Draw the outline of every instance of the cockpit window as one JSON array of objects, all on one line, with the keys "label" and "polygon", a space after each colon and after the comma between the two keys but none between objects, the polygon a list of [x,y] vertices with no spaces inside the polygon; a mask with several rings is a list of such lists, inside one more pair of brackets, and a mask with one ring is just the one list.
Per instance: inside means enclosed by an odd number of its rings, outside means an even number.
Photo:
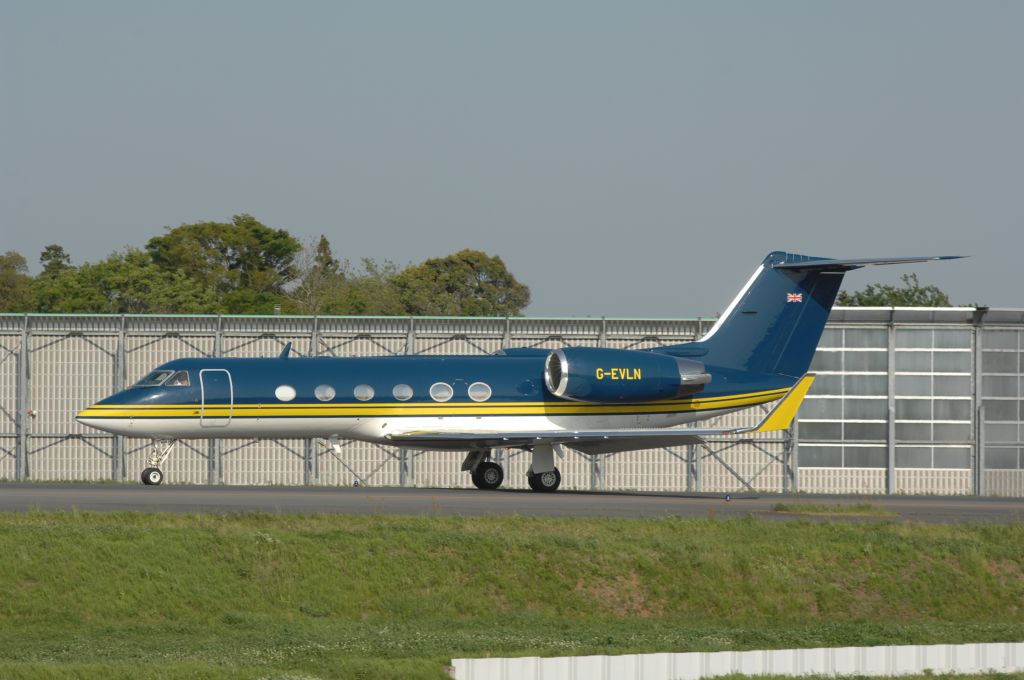
[{"label": "cockpit window", "polygon": [[148,387],[157,386],[163,383],[174,371],[168,370],[157,370],[152,372],[136,383],[136,387]]},{"label": "cockpit window", "polygon": [[188,371],[178,371],[163,384],[166,386],[190,386],[190,381]]}]

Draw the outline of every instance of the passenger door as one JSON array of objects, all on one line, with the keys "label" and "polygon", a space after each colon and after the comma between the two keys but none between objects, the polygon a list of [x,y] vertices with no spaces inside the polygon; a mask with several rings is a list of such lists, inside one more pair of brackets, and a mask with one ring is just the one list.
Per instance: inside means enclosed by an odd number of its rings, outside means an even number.
[{"label": "passenger door", "polygon": [[230,424],[233,413],[233,403],[234,399],[232,378],[230,372],[225,369],[202,369],[199,373],[201,396],[200,425],[207,428],[226,427]]}]

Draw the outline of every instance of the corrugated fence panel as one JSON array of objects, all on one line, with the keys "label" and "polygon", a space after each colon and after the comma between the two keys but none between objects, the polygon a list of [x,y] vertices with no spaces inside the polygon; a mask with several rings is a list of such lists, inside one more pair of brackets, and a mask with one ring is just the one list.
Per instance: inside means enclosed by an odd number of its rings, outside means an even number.
[{"label": "corrugated fence panel", "polygon": [[17,427],[16,419],[17,403],[17,388],[19,364],[19,354],[21,347],[21,334],[0,334],[0,436],[15,434]]},{"label": "corrugated fence panel", "polygon": [[799,490],[808,493],[839,494],[884,494],[886,490],[886,470],[877,468],[823,468],[799,467]]},{"label": "corrugated fence panel", "polygon": [[282,335],[262,334],[248,334],[236,332],[224,335],[222,342],[222,355],[226,357],[274,357],[280,355],[287,343],[292,342],[291,352],[296,356],[309,356],[312,350],[310,346],[310,337],[297,334]]},{"label": "corrugated fence panel", "polygon": [[972,471],[968,469],[925,469],[905,468],[896,470],[896,493],[907,494],[927,494],[960,495],[972,493]]},{"label": "corrugated fence panel", "polygon": [[33,436],[31,440],[29,463],[29,478],[33,480],[76,481],[91,481],[111,479],[112,473],[112,437],[102,436],[65,437]]},{"label": "corrugated fence panel", "polygon": [[112,439],[76,422],[73,417],[79,410],[112,393],[114,384],[113,358],[116,352],[116,336],[94,332],[72,331],[68,333],[34,333],[30,339],[31,396],[28,405],[34,412],[28,469],[30,478],[42,480],[84,480],[109,479],[111,475]]},{"label": "corrugated fence panel", "polygon": [[322,318],[315,321],[319,338],[318,354],[322,356],[364,356],[398,354],[405,354],[410,333],[410,329],[414,329],[415,322],[407,318],[360,318],[356,319],[336,318]]},{"label": "corrugated fence panel", "polygon": [[667,491],[687,491],[686,461],[688,453],[687,447],[673,447],[664,449],[652,449],[612,455],[600,458],[605,471],[605,488],[621,490],[666,492]]},{"label": "corrugated fence panel", "polygon": [[399,450],[391,447],[383,447],[369,443],[346,440],[341,442],[342,451],[340,455],[334,452],[325,440],[315,440],[314,444],[319,460],[319,480],[322,485],[349,486],[359,479],[372,486],[397,486],[400,482],[400,474],[398,460]]},{"label": "corrugated fence panel", "polygon": [[14,480],[16,476],[16,438],[12,436],[0,436],[0,479],[5,481]]},{"label": "corrugated fence panel", "polygon": [[228,484],[261,485],[277,484],[294,485],[303,484],[303,470],[304,440],[291,439],[271,440],[248,440],[226,439],[221,441],[222,469],[223,482]]},{"label": "corrugated fence panel", "polygon": [[989,495],[1000,496],[1019,497],[1024,496],[1024,470],[987,470],[984,472],[986,480],[986,488]]},{"label": "corrugated fence panel", "polygon": [[624,320],[616,319],[607,321],[605,327],[606,346],[624,349],[645,349],[661,345],[679,344],[692,341],[699,337],[698,322],[687,320]]},{"label": "corrugated fence panel", "polygon": [[460,471],[461,464],[466,454],[460,452],[423,451],[416,452],[415,465],[415,485],[420,487],[447,488],[470,488],[471,484],[468,473]]},{"label": "corrugated fence panel", "polygon": [[0,326],[0,479],[12,479],[16,478],[17,414],[17,390],[19,353],[21,346],[20,329],[10,328],[5,324]]},{"label": "corrugated fence panel", "polygon": [[530,347],[555,348],[578,345],[596,345],[599,341],[601,333],[601,320],[569,320],[565,322],[541,319],[510,319],[510,347]]},{"label": "corrugated fence panel", "polygon": [[920,645],[679,653],[664,653],[610,656],[490,658],[486,659],[454,659],[452,676],[458,680],[552,680],[568,678],[585,678],[589,680],[692,680],[729,675],[758,676],[762,675],[887,676],[938,674],[1015,673],[1024,670],[1024,643],[975,643],[956,645]]}]

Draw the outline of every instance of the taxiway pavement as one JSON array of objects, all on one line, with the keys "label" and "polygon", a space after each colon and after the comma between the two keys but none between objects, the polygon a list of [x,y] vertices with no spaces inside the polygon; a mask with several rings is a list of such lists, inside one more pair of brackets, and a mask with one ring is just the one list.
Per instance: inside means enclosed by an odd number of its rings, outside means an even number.
[{"label": "taxiway pavement", "polygon": [[[738,493],[730,496],[705,494],[586,492],[561,491],[551,494],[514,490],[483,491],[462,489],[310,487],[263,487],[180,485],[149,487],[140,484],[36,483],[0,483],[0,511],[57,510],[171,512],[208,512],[327,513],[404,515],[510,515],[564,517],[617,517],[622,518],[758,516],[775,519],[820,519],[861,521],[882,520],[939,523],[1014,523],[1024,521],[1024,499],[952,496],[848,496],[757,494]],[[774,510],[777,503],[851,506],[862,502],[887,515],[842,513],[821,515],[790,514]]]}]

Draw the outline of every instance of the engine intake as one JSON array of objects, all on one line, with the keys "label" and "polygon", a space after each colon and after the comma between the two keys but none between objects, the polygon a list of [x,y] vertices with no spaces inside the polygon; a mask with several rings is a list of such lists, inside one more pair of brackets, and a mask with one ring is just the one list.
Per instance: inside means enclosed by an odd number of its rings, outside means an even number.
[{"label": "engine intake", "polygon": [[642,402],[676,398],[700,392],[711,379],[702,362],[645,351],[579,347],[553,350],[546,358],[544,375],[546,388],[555,396],[569,400],[601,403]]}]

